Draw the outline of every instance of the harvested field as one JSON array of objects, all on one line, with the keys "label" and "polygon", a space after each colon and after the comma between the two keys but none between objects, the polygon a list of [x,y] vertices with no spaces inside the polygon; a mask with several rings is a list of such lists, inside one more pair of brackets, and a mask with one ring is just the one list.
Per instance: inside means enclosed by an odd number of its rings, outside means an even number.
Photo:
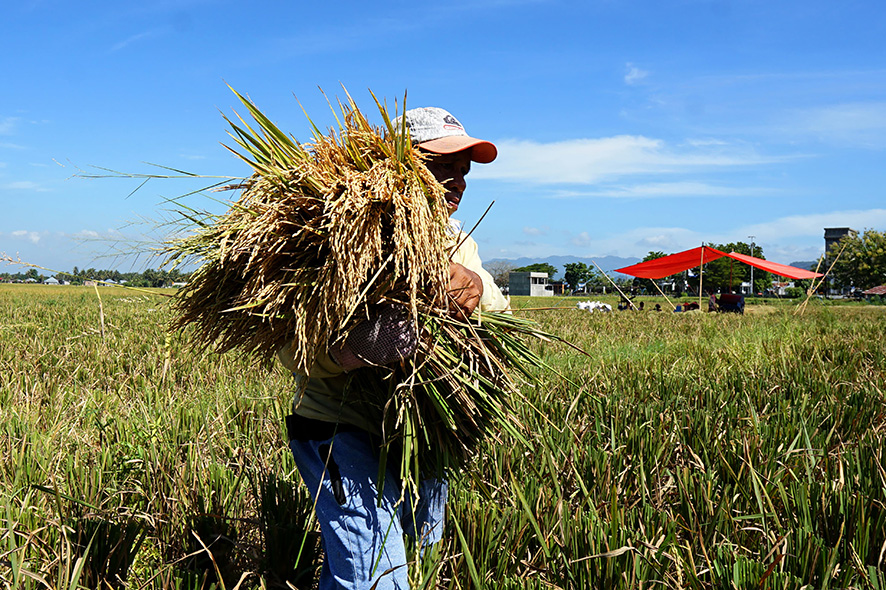
[{"label": "harvested field", "polygon": [[[811,304],[804,315],[795,315],[795,305],[749,306],[747,314],[591,313],[573,310],[574,300],[556,299],[565,310],[524,312],[587,351],[589,358],[561,345],[532,345],[559,374],[542,375],[541,385],[522,388],[528,447],[505,437],[476,458],[472,473],[452,483],[447,535],[438,549],[410,567],[416,587],[440,588],[886,588],[886,306]],[[0,579],[11,588],[82,587],[169,588],[234,587],[312,587],[317,569],[317,539],[307,493],[301,488],[280,427],[291,397],[291,378],[282,369],[262,370],[234,354],[190,353],[185,334],[165,334],[170,315],[166,297],[101,287],[101,310],[93,288],[0,285],[0,490]],[[551,299],[520,299],[516,306],[549,307]]]}]

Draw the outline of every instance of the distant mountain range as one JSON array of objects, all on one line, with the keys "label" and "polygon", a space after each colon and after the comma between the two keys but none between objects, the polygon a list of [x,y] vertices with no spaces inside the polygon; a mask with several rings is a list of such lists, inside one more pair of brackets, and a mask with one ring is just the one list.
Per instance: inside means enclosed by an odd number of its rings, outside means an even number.
[{"label": "distant mountain range", "polygon": [[606,274],[621,276],[620,273],[613,273],[613,269],[622,268],[640,262],[641,259],[636,257],[628,257],[606,256],[596,258],[569,256],[551,256],[544,258],[535,258],[523,257],[515,259],[509,259],[499,258],[486,261],[486,263],[499,262],[508,262],[517,268],[526,266],[537,263],[547,263],[559,269],[556,277],[562,278],[564,270],[564,265],[568,263],[583,262],[589,267],[595,270],[594,261]]},{"label": "distant mountain range", "polygon": [[816,261],[799,261],[791,262],[790,265],[799,268],[806,270],[810,270],[814,271],[818,263],[817,259]]}]

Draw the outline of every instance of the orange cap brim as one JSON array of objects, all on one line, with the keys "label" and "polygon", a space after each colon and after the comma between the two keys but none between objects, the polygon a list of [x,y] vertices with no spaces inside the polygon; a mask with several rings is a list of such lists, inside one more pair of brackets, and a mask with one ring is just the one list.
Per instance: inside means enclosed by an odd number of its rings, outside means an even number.
[{"label": "orange cap brim", "polygon": [[491,163],[497,156],[497,148],[490,142],[462,135],[456,135],[439,138],[418,144],[419,147],[428,151],[439,154],[449,154],[467,150],[471,150],[471,160],[478,163]]}]

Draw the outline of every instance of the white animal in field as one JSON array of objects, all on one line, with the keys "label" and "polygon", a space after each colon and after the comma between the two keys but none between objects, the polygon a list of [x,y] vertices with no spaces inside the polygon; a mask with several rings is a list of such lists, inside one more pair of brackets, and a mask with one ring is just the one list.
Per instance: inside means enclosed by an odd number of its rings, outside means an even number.
[{"label": "white animal in field", "polygon": [[577,302],[578,309],[585,310],[592,312],[598,311],[601,312],[611,312],[612,310],[611,305],[598,301],[592,301],[583,301]]}]

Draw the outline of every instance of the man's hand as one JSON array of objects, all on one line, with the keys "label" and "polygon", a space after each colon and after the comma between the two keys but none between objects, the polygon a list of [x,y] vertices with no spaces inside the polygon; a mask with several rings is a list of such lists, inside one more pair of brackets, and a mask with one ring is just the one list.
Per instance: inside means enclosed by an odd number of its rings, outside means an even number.
[{"label": "man's hand", "polygon": [[450,263],[449,271],[450,279],[448,293],[450,297],[451,313],[465,322],[477,306],[483,293],[483,284],[479,275],[458,263]]}]

